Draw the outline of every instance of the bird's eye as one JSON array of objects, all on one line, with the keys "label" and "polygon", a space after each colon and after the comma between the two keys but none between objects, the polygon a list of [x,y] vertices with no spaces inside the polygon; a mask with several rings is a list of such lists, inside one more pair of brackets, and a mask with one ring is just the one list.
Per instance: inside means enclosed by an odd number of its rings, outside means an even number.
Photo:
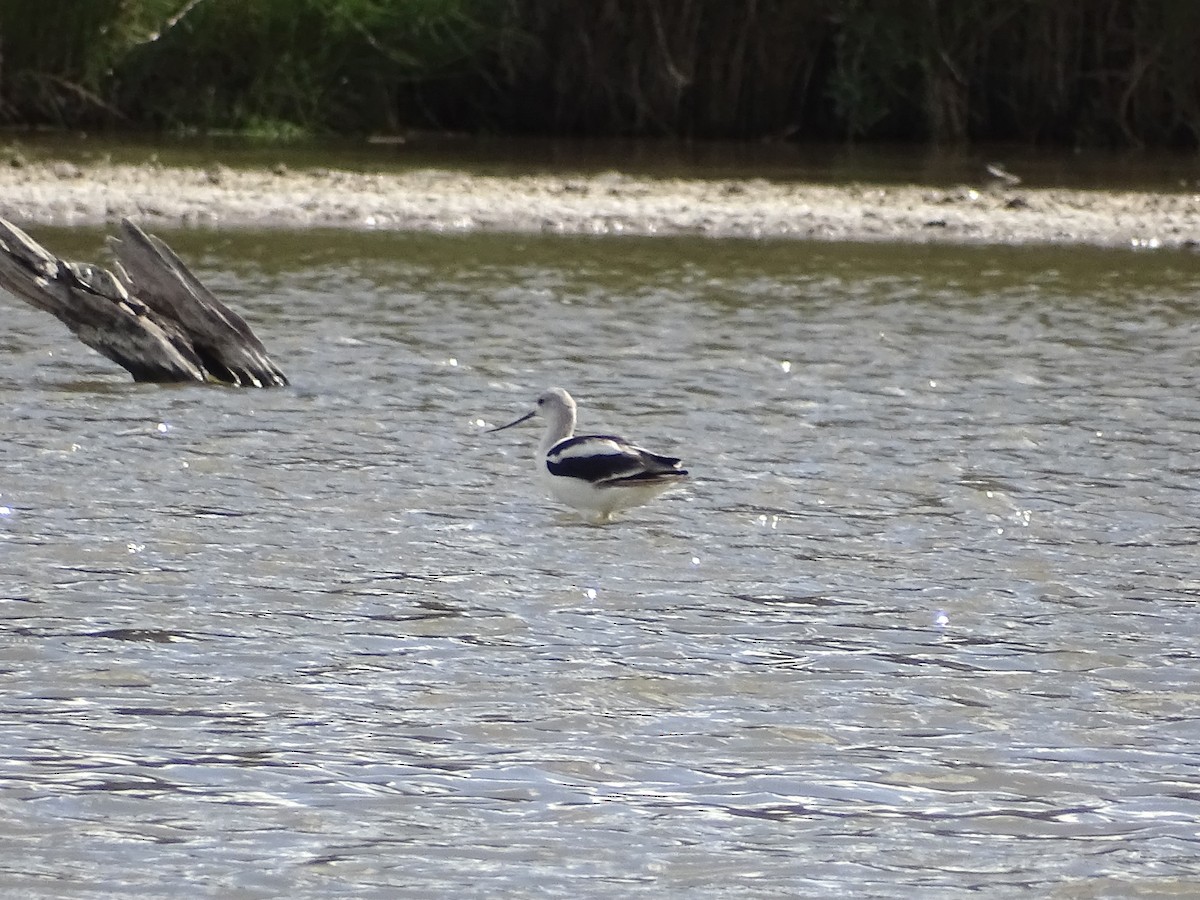
[{"label": "bird's eye", "polygon": [[540,398],[536,401],[538,406],[543,406],[545,401],[544,398]]}]

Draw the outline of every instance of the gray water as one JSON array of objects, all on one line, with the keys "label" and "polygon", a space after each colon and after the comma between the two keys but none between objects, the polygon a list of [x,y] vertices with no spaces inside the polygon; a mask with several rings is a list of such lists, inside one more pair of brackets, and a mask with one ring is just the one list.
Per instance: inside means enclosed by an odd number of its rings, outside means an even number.
[{"label": "gray water", "polygon": [[[1200,645],[1197,638],[1200,260],[1183,254],[562,238],[192,234],[164,235],[256,328],[294,383],[280,391],[135,385],[47,317],[3,297],[0,470],[0,892],[7,896],[105,896],[1110,897],[1200,892]],[[538,492],[530,473],[536,427],[483,435],[556,383],[580,400],[582,429],[616,431],[686,460],[693,483],[601,528],[583,523]],[[95,259],[98,234],[38,231],[51,247]]]}]

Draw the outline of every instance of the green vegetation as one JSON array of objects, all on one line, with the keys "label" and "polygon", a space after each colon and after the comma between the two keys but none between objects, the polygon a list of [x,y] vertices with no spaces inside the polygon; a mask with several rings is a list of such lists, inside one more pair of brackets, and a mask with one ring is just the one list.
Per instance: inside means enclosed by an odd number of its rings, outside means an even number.
[{"label": "green vegetation", "polygon": [[805,139],[851,138],[947,142],[998,140],[1074,145],[1200,146],[1200,3],[1195,0],[0,0],[0,122],[76,127],[117,126],[187,131],[220,129],[282,137],[296,134],[394,132],[417,128],[509,133]]}]

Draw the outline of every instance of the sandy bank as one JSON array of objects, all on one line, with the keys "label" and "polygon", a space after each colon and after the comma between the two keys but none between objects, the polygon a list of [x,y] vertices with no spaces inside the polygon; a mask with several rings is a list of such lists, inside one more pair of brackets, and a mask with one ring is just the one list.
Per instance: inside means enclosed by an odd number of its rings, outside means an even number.
[{"label": "sandy bank", "polygon": [[400,174],[368,174],[338,171],[252,171],[101,164],[87,167],[52,162],[0,168],[0,214],[21,224],[98,225],[129,215],[145,227],[309,228],[313,227],[438,231],[500,231],[586,234],[691,235],[832,240],[1027,244],[1044,243],[1156,247],[1196,247],[1200,241],[1200,195],[1068,190],[843,186],[747,181],[660,179],[622,175],[497,177],[427,169]]}]

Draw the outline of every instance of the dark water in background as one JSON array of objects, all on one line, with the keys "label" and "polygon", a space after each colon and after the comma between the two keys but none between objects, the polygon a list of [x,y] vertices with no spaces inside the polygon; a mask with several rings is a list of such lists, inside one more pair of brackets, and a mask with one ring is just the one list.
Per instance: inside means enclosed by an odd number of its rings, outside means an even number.
[{"label": "dark water in background", "polygon": [[[704,241],[355,234],[164,234],[206,282],[248,316],[295,384],[275,392],[135,386],[46,317],[5,298],[0,347],[0,699],[0,891],[15,896],[746,896],[1183,896],[1200,890],[1200,654],[1195,504],[1200,433],[1197,351],[1199,262],[1187,254]],[[579,524],[536,491],[527,471],[537,429],[482,435],[552,383],[575,393],[585,429],[617,430],[686,459],[695,483],[602,529]],[[36,231],[48,245],[82,259],[98,256],[96,232]]]},{"label": "dark water in background", "polygon": [[586,141],[475,137],[417,133],[404,138],[377,141],[338,139],[285,142],[255,141],[235,136],[191,136],[172,138],[150,133],[141,140],[129,135],[0,132],[0,159],[11,149],[28,159],[67,159],[82,163],[104,159],[120,163],[208,167],[216,163],[237,167],[341,168],[356,171],[401,171],[426,168],[445,168],[500,175],[595,173],[617,170],[630,174],[670,178],[754,178],[824,184],[916,184],[940,187],[989,184],[988,165],[996,163],[1022,180],[1022,187],[1191,192],[1200,191],[1200,156],[1194,152],[1089,150],[1070,153],[1009,145],[917,148],[891,145],[800,144],[785,142],[744,143],[711,141],[591,140]]}]

